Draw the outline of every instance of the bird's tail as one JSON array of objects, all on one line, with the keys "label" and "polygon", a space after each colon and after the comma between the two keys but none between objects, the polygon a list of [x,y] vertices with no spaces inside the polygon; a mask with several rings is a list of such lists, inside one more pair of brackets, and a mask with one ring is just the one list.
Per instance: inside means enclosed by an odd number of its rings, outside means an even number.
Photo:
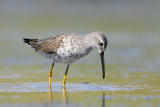
[{"label": "bird's tail", "polygon": [[36,48],[38,41],[38,39],[33,39],[23,38],[23,41],[29,45],[30,45],[34,48]]}]

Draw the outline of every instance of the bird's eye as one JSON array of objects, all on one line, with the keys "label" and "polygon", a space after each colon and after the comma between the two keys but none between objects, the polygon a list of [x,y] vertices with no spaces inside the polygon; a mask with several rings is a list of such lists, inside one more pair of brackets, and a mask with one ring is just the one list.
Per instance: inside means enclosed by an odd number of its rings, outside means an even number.
[{"label": "bird's eye", "polygon": [[103,43],[99,43],[99,46],[103,46]]}]

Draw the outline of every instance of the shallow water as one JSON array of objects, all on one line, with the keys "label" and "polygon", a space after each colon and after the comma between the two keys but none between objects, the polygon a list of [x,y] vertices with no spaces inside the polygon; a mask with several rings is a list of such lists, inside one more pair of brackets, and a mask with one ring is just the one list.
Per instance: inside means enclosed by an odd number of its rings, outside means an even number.
[{"label": "shallow water", "polygon": [[[0,79],[0,106],[36,106],[34,105],[43,106],[95,106],[93,107],[102,106],[151,106],[158,107],[160,103],[160,85],[159,60],[159,51],[156,46],[160,44],[157,40],[159,37],[158,33],[151,36],[145,36],[141,35],[141,40],[138,35],[132,37],[132,33],[123,34],[119,33],[112,33],[111,32],[112,36],[108,36],[110,41],[111,39],[112,41],[107,49],[105,54],[106,66],[106,78],[102,80],[102,75],[100,61],[98,53],[94,50],[91,54],[71,65],[67,78],[67,83],[65,89],[62,86],[62,80],[64,72],[66,66],[62,64],[56,64],[53,70],[52,85],[51,89],[48,86],[48,72],[52,61],[44,58],[37,54],[31,49],[19,40],[10,40],[2,41],[1,44],[8,44],[4,47],[15,47],[11,50],[5,50],[8,54],[1,54]],[[152,43],[148,44],[147,40],[153,41]],[[16,45],[18,49],[22,51],[17,51]],[[0,45],[2,49],[4,45]],[[118,37],[122,39],[117,40]],[[121,38],[127,38],[124,40]]]}]

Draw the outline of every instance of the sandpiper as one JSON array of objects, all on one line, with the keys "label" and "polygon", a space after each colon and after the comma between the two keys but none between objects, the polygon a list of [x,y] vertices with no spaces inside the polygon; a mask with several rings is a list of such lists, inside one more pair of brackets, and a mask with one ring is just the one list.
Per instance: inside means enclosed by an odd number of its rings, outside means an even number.
[{"label": "sandpiper", "polygon": [[23,38],[24,42],[31,46],[31,47],[35,49],[36,52],[53,60],[53,62],[51,68],[49,72],[49,88],[51,85],[52,70],[54,66],[54,63],[63,63],[67,65],[65,72],[65,74],[63,80],[63,86],[65,86],[67,73],[69,68],[70,64],[82,57],[86,56],[87,55],[91,52],[92,49],[97,49],[99,53],[100,54],[102,67],[103,79],[105,78],[105,65],[104,56],[104,52],[107,46],[107,39],[103,32],[92,32],[85,35],[81,35],[74,33],[68,33],[62,34],[47,38],[43,39],[33,39]]}]

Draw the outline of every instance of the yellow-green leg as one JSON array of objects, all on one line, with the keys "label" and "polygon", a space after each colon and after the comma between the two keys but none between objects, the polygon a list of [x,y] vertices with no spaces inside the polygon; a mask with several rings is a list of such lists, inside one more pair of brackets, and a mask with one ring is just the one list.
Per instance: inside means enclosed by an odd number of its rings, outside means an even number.
[{"label": "yellow-green leg", "polygon": [[66,79],[67,73],[69,68],[69,64],[68,63],[65,73],[62,84],[63,84],[63,87],[65,87]]},{"label": "yellow-green leg", "polygon": [[54,66],[54,62],[53,62],[49,72],[49,87],[51,87],[51,83],[52,71]]}]

